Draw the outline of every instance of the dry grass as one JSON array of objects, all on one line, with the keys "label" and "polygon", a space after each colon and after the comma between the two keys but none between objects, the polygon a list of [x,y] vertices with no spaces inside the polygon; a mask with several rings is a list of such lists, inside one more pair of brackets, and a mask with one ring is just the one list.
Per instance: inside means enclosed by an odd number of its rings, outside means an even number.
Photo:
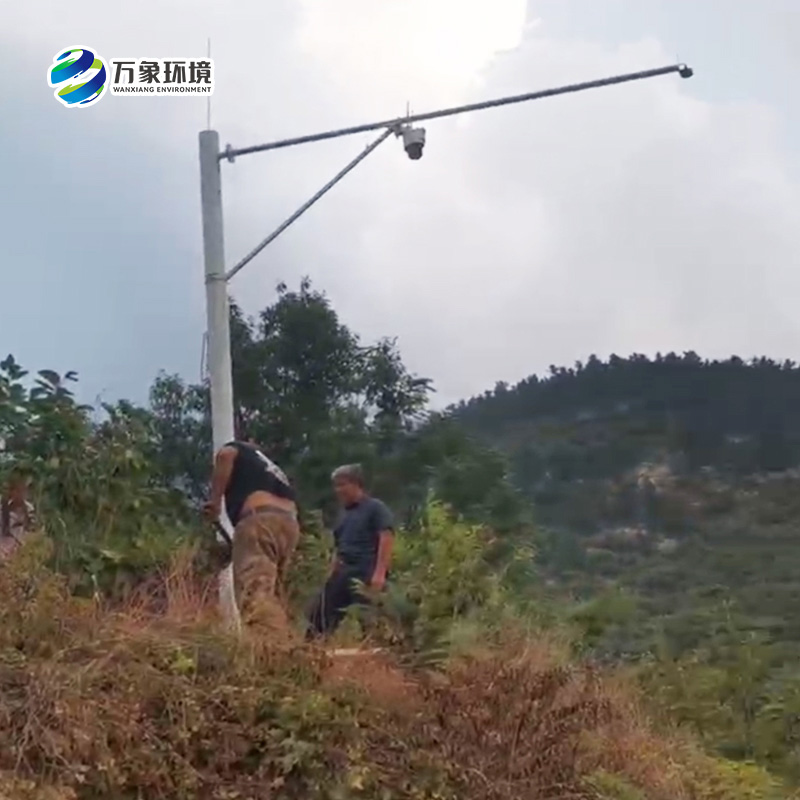
[{"label": "dry grass", "polygon": [[338,653],[334,651],[325,660],[323,671],[323,680],[327,685],[355,687],[369,696],[371,701],[388,708],[419,709],[422,701],[419,680],[397,666],[386,653],[367,651],[346,652]]},{"label": "dry grass", "polygon": [[372,798],[459,800],[590,800],[620,797],[591,786],[591,775],[620,776],[646,800],[734,800],[772,797],[765,794],[731,794],[723,782],[707,791],[693,777],[708,766],[689,742],[655,736],[627,686],[584,667],[566,665],[559,649],[510,636],[498,649],[451,662],[443,673],[408,673],[386,654],[336,659],[307,647],[278,654],[267,645],[230,639],[216,625],[214,584],[194,578],[189,558],[182,556],[171,571],[133,597],[124,609],[110,609],[69,597],[61,581],[36,566],[39,556],[30,547],[10,570],[0,570],[0,800],[41,800],[168,800],[200,797],[233,800]]},{"label": "dry grass", "polygon": [[687,765],[698,753],[690,741],[676,733],[655,735],[650,721],[642,711],[642,706],[631,686],[608,679],[604,686],[604,694],[616,713],[604,726],[585,738],[580,760],[583,771],[589,773],[601,771],[625,776],[629,783],[646,791],[647,800],[687,800],[696,796],[687,780]]},{"label": "dry grass", "polygon": [[461,772],[463,791],[470,790],[470,797],[492,800],[509,797],[529,797],[543,800],[594,797],[586,787],[579,766],[578,753],[583,732],[596,729],[612,718],[614,711],[599,691],[596,675],[559,666],[544,670],[531,669],[523,654],[514,658],[460,665],[451,674],[448,684],[437,688],[430,696],[434,708],[437,730],[433,740],[440,743],[442,753],[452,764],[456,773]]}]

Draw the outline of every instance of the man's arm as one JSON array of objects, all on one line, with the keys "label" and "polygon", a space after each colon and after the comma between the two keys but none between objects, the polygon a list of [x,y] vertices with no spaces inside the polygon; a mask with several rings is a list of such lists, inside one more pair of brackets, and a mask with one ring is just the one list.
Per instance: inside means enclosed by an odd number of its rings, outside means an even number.
[{"label": "man's arm", "polygon": [[337,570],[339,564],[338,553],[334,547],[328,569],[328,577],[332,576]]},{"label": "man's arm", "polygon": [[232,473],[237,451],[234,447],[226,446],[219,450],[215,458],[214,466],[212,474],[209,500],[204,507],[206,514],[213,519],[218,518],[221,512],[222,501]]},{"label": "man's arm", "polygon": [[378,549],[375,569],[370,584],[373,589],[382,590],[385,584],[391,560],[394,538],[394,523],[391,514],[386,506],[382,504],[376,508],[376,517],[375,521],[378,538]]},{"label": "man's arm", "polygon": [[328,577],[330,577],[337,572],[340,564],[338,551],[339,549],[339,544],[341,521],[332,529],[333,546],[331,554],[331,558],[328,570]]}]

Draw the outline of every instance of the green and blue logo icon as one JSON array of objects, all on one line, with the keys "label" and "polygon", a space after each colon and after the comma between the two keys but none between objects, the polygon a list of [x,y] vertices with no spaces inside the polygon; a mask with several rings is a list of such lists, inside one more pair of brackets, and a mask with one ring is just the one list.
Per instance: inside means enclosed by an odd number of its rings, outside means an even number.
[{"label": "green and blue logo icon", "polygon": [[62,51],[54,57],[53,62],[48,71],[48,84],[55,89],[54,94],[57,100],[67,107],[84,108],[95,104],[103,97],[108,75],[104,60],[92,50],[84,47],[74,47]]}]

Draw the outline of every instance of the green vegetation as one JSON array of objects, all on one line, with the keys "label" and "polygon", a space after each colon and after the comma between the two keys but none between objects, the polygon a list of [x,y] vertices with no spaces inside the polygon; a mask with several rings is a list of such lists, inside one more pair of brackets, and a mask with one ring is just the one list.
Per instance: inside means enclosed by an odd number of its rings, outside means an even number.
[{"label": "green vegetation", "polygon": [[[341,629],[342,643],[367,637],[384,649],[380,655],[335,661],[311,647],[279,655],[267,643],[229,639],[215,619],[212,533],[198,517],[211,458],[207,387],[159,375],[147,409],[123,402],[97,409],[79,406],[70,390],[76,376],[46,371],[30,376],[10,357],[0,364],[0,481],[13,466],[31,474],[42,528],[0,575],[0,797],[72,800],[103,798],[467,798],[578,798],[616,800],[786,800],[799,777],[800,691],[792,534],[798,503],[790,467],[797,458],[791,399],[798,373],[792,365],[703,364],[695,357],[599,362],[495,392],[440,415],[427,411],[430,381],[408,373],[390,339],[366,346],[341,323],[325,297],[304,281],[296,292],[280,286],[278,300],[252,321],[232,308],[237,415],[295,479],[301,492],[304,535],[289,586],[297,619],[322,578],[329,555],[330,468],[359,459],[402,522],[391,585],[370,614]],[[640,465],[648,464],[649,481],[636,482]]]},{"label": "green vegetation", "polygon": [[678,721],[690,724],[710,747],[730,758],[755,760],[796,781],[800,775],[797,721],[800,633],[796,611],[800,597],[800,556],[796,547],[800,442],[796,399],[800,390],[800,369],[792,363],[777,364],[768,360],[708,362],[689,352],[650,359],[637,355],[604,363],[594,357],[570,370],[552,368],[548,379],[531,378],[512,388],[504,386],[451,410],[451,417],[485,444],[498,446],[513,465],[512,482],[536,506],[540,568],[555,583],[557,595],[583,600],[572,615],[592,650],[606,659],[634,661],[651,696]]}]

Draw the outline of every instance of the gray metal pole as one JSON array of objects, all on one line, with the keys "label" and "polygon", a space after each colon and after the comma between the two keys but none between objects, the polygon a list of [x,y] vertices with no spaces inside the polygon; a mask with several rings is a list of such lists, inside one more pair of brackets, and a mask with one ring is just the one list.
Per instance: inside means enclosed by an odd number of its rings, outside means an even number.
[{"label": "gray metal pole", "polygon": [[636,72],[512,96],[429,112],[412,115],[402,118],[370,123],[258,145],[236,149],[227,144],[226,151],[218,153],[220,158],[226,158],[232,162],[237,156],[266,151],[366,132],[383,128],[393,128],[400,124],[407,124],[539,99],[657,77],[677,73],[683,78],[690,78],[693,74],[692,69],[685,64],[678,64]]},{"label": "gray metal pole", "polygon": [[[204,251],[208,344],[208,358],[211,399],[212,433],[214,452],[234,438],[234,420],[229,307],[225,274],[224,241],[220,165],[217,155],[219,148],[219,136],[216,131],[206,130],[199,133],[202,220]],[[232,570],[230,566],[220,574],[220,601],[226,617],[234,626],[239,620],[233,590]],[[227,527],[231,526],[223,507],[221,523]]]},{"label": "gray metal pole", "polygon": [[225,272],[223,221],[220,166],[217,157],[219,136],[216,131],[207,130],[199,133],[201,180],[201,191],[208,335],[208,358],[211,392],[213,444],[215,451],[234,438],[234,416],[230,348],[229,308]]},{"label": "gray metal pole", "polygon": [[332,188],[392,134],[392,130],[388,129],[377,139],[368,146],[321,189],[299,208],[276,229],[231,269],[226,276],[226,280],[230,280],[234,276],[256,256]]}]

